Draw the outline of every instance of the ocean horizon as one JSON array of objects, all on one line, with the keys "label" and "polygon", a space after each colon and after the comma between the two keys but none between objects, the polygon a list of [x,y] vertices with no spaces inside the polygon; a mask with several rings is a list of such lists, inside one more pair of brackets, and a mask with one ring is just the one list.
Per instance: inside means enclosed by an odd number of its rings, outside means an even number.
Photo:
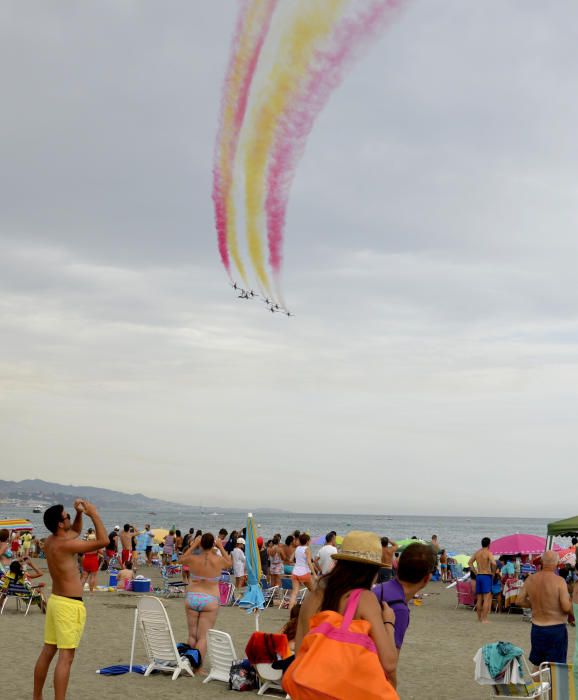
[{"label": "ocean horizon", "polygon": [[[527,533],[546,537],[547,523],[573,514],[564,514],[551,518],[509,517],[502,516],[470,517],[447,515],[393,515],[326,513],[320,514],[283,511],[275,512],[260,512],[256,509],[253,514],[259,535],[268,538],[279,531],[284,537],[297,529],[308,532],[314,538],[334,529],[342,535],[351,530],[369,530],[396,540],[415,536],[428,541],[434,533],[438,535],[440,546],[449,550],[464,553],[471,553],[480,546],[481,538],[486,536],[492,539],[515,533]],[[247,511],[205,512],[183,506],[182,511],[177,508],[152,511],[130,508],[104,508],[98,509],[108,531],[127,522],[141,529],[149,522],[153,528],[170,528],[175,527],[184,533],[193,528],[216,533],[223,526],[229,531],[242,528],[246,523]],[[34,514],[30,506],[17,506],[9,504],[0,504],[0,518],[28,518],[32,523],[39,537],[47,535],[42,520],[42,514]],[[90,519],[85,517],[84,527],[90,527]],[[559,540],[560,544],[564,544],[565,540]]]}]

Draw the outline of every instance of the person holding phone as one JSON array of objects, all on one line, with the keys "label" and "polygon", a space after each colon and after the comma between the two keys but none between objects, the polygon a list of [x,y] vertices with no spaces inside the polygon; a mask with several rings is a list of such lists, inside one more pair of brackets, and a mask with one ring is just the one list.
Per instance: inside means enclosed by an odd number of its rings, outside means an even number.
[{"label": "person holding phone", "polygon": [[[43,690],[50,665],[57,652],[58,658],[54,674],[55,700],[65,700],[72,662],[83,632],[86,619],[86,613],[82,598],[83,587],[77,562],[78,555],[98,550],[108,544],[108,536],[103,523],[94,505],[81,499],[75,499],[74,506],[76,513],[74,522],[61,504],[51,506],[45,512],[43,518],[45,526],[52,534],[45,539],[44,550],[52,582],[52,593],[47,602],[44,644],[34,669],[34,681],[33,700],[42,700]],[[83,513],[90,517],[95,527],[95,540],[80,540]]]}]

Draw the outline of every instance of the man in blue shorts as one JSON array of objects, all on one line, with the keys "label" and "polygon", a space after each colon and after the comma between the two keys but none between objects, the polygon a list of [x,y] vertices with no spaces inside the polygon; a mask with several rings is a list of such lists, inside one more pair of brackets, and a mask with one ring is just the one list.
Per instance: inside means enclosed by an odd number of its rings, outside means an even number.
[{"label": "man in blue shorts", "polygon": [[469,559],[468,567],[476,573],[476,593],[477,599],[476,610],[479,622],[484,623],[488,623],[488,617],[491,607],[493,576],[496,570],[496,562],[492,553],[489,548],[491,543],[490,538],[484,537],[481,542],[481,548]]},{"label": "man in blue shorts", "polygon": [[572,604],[565,581],[557,573],[557,569],[559,557],[555,551],[546,551],[542,557],[542,570],[529,576],[526,580],[516,602],[518,606],[532,609],[531,648],[529,659],[537,668],[542,662],[566,663],[568,642],[567,628],[566,624],[568,615],[572,610]]}]

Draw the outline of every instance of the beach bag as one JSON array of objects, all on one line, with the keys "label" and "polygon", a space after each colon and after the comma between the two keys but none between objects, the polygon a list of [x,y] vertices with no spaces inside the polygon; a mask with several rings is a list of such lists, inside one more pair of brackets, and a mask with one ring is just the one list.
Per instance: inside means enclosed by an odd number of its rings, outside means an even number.
[{"label": "beach bag", "polygon": [[189,662],[192,668],[196,669],[200,668],[202,664],[201,655],[198,649],[192,648],[186,643],[177,643],[177,650],[180,656],[186,658]]},{"label": "beach bag", "polygon": [[229,686],[230,690],[243,691],[250,691],[258,688],[258,683],[256,671],[252,665],[246,660],[237,660],[232,663],[229,676]]},{"label": "beach bag", "polygon": [[304,638],[296,657],[283,676],[283,689],[295,700],[399,700],[399,696],[388,680],[379,659],[375,645],[369,634],[371,626],[367,620],[353,620],[363,589],[355,589],[350,596],[343,616],[334,611],[322,611],[311,618],[309,632]]}]

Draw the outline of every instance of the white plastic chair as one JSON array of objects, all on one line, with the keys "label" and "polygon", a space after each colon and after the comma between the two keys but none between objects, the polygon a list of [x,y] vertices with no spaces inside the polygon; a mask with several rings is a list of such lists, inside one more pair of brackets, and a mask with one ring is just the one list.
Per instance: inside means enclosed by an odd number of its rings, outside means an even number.
[{"label": "white plastic chair", "polygon": [[138,601],[138,619],[149,663],[144,676],[150,675],[153,670],[172,672],[172,680],[176,679],[184,670],[191,676],[195,676],[188,660],[180,656],[177,649],[169,618],[161,600],[152,596],[145,596]]},{"label": "white plastic chair", "polygon": [[[257,695],[263,696],[267,690],[271,688],[272,689],[279,690],[284,692],[281,682],[283,671],[273,668],[271,664],[266,664],[260,663],[255,665],[256,670],[260,680],[260,687]],[[285,698],[289,698],[288,694]]]},{"label": "white plastic chair", "polygon": [[207,651],[211,664],[211,669],[208,675],[202,683],[207,683],[212,680],[218,680],[228,683],[232,663],[238,658],[235,651],[231,636],[227,633],[213,629],[209,629],[207,633]]},{"label": "white plastic chair", "polygon": [[474,680],[482,686],[489,686],[491,690],[491,697],[500,696],[521,697],[547,700],[550,696],[551,685],[547,677],[547,672],[541,666],[538,671],[532,672],[525,657],[521,656],[523,668],[530,682],[525,681],[524,672],[520,673],[517,659],[513,659],[505,666],[503,677],[499,680],[490,678],[483,661],[483,651],[480,647],[473,660],[476,665]]}]

